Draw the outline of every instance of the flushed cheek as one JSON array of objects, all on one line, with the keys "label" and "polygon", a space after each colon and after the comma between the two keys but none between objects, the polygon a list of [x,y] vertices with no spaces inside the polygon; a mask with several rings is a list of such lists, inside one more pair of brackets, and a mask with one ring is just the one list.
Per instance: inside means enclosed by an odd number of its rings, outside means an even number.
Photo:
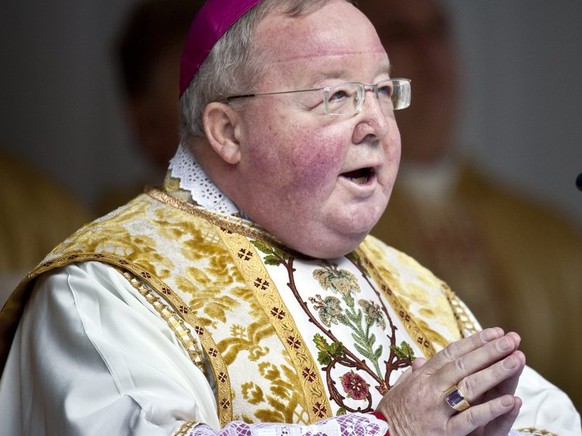
[{"label": "flushed cheek", "polygon": [[255,139],[262,142],[252,150],[252,158],[257,168],[263,174],[268,174],[270,179],[276,180],[281,185],[292,185],[293,189],[290,193],[287,189],[288,195],[298,194],[305,191],[312,197],[319,193],[328,194],[326,186],[331,186],[341,168],[345,153],[345,148],[340,138],[332,135],[328,132],[317,134],[309,128],[308,124],[304,122],[299,125],[288,123],[286,129],[273,128],[267,127],[267,134],[260,138]]},{"label": "flushed cheek", "polygon": [[308,191],[314,196],[318,193],[329,194],[328,189],[330,189],[340,171],[342,164],[344,152],[341,147],[323,143],[315,138],[312,139],[308,138],[296,142],[296,150],[291,157],[290,162],[291,168],[293,169],[295,182],[297,187]]}]

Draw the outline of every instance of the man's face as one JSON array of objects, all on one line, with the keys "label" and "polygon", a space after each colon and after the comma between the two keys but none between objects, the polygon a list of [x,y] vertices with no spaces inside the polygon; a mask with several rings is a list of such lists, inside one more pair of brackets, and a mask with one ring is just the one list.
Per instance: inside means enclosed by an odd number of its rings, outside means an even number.
[{"label": "man's face", "polygon": [[[343,255],[355,248],[380,218],[389,199],[400,159],[400,138],[393,112],[382,110],[372,91],[368,91],[362,112],[352,116],[334,116],[323,113],[320,92],[255,97],[244,104],[238,111],[242,119],[242,157],[238,166],[240,185],[232,199],[252,218],[292,248],[311,256],[328,258]],[[262,21],[256,32],[257,50],[264,52],[269,60],[267,72],[253,92],[271,92],[321,87],[348,81],[356,81],[372,84],[389,77],[388,58],[371,24],[358,10],[348,3],[338,0],[307,16],[295,19],[273,14]]]},{"label": "man's face", "polygon": [[420,162],[429,162],[442,156],[451,145],[457,107],[458,81],[457,66],[454,49],[449,33],[450,29],[442,7],[437,0],[359,0],[359,7],[372,21],[386,50],[390,53],[390,58],[394,68],[394,75],[411,78],[414,89],[414,103],[409,110],[398,113],[397,117],[403,139],[402,159]]}]

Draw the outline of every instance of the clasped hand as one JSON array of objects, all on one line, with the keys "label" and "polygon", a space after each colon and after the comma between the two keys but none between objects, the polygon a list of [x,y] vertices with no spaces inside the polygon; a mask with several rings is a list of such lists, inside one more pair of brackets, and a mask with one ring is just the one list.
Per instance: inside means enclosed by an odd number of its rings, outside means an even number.
[{"label": "clasped hand", "polygon": [[[520,410],[522,400],[514,395],[520,375],[525,365],[525,355],[518,349],[521,339],[515,332],[505,334],[501,328],[489,328],[464,339],[452,343],[429,360],[421,358],[416,359],[411,369],[404,373],[395,385],[382,399],[377,410],[387,418],[391,436],[444,435],[456,436],[469,435],[507,436]],[[471,406],[459,412],[451,407],[445,400],[450,388],[456,386]]]}]

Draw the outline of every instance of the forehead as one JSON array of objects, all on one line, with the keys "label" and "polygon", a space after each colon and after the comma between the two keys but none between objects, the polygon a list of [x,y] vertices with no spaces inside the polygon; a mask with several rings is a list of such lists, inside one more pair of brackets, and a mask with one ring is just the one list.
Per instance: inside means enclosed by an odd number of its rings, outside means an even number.
[{"label": "forehead", "polygon": [[388,70],[388,58],[372,24],[357,8],[342,0],[333,0],[321,8],[307,15],[292,17],[274,13],[266,16],[257,27],[255,37],[256,49],[265,55],[270,69],[291,74],[301,71],[305,75],[325,75],[326,71],[343,71],[347,76],[359,72],[377,74]]}]

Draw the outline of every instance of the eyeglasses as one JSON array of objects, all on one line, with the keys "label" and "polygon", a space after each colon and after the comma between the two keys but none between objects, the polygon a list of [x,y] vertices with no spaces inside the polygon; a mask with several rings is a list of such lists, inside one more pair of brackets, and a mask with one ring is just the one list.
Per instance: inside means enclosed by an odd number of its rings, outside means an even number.
[{"label": "eyeglasses", "polygon": [[411,102],[411,80],[402,78],[396,78],[392,79],[384,80],[372,85],[359,82],[344,82],[331,86],[309,89],[262,93],[256,93],[230,96],[226,98],[227,102],[237,99],[274,95],[313,92],[322,92],[323,100],[318,104],[323,104],[325,113],[331,115],[343,115],[352,116],[361,112],[364,105],[367,91],[372,91],[379,102],[383,110],[387,113],[409,107]]}]

